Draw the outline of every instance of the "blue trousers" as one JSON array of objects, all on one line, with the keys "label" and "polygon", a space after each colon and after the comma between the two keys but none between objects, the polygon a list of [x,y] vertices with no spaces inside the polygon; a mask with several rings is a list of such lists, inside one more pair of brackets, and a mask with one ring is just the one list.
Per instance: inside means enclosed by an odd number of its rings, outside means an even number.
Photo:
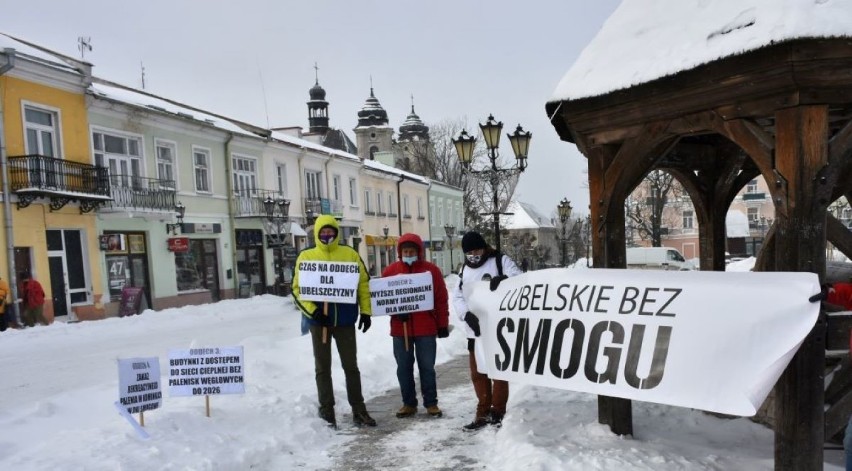
[{"label": "blue trousers", "polygon": [[845,465],[847,471],[852,471],[852,417],[851,415],[846,428],[843,443],[846,459]]},{"label": "blue trousers", "polygon": [[414,369],[415,357],[419,372],[424,407],[437,406],[437,394],[436,376],[434,367],[436,356],[436,336],[418,336],[408,338],[408,350],[405,349],[405,339],[401,337],[393,337],[394,354],[397,365],[397,376],[401,392],[403,404],[414,407],[418,405],[414,375]]}]

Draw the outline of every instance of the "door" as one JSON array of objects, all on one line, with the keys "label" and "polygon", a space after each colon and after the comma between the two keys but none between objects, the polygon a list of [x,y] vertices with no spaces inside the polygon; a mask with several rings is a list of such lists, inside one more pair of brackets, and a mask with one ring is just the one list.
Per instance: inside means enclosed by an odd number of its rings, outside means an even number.
[{"label": "door", "polygon": [[54,317],[64,316],[68,314],[68,294],[66,288],[65,273],[64,269],[65,265],[65,260],[63,255],[49,256],[50,280]]},{"label": "door", "polygon": [[51,294],[54,305],[54,316],[69,315],[71,306],[90,303],[91,292],[88,277],[88,270],[83,242],[82,231],[78,230],[47,230],[46,234],[50,274]]}]

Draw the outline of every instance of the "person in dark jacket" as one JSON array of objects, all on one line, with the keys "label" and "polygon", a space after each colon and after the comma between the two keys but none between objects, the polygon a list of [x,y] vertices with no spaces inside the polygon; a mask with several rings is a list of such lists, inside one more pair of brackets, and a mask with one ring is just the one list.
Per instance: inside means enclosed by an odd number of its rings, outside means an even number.
[{"label": "person in dark jacket", "polygon": [[[331,372],[331,342],[326,335],[334,339],[345,375],[347,397],[353,413],[353,420],[356,425],[376,426],[376,421],[368,414],[362,393],[360,374],[357,363],[356,324],[365,334],[371,325],[371,310],[369,288],[369,275],[363,262],[357,252],[350,247],[339,244],[339,225],[332,215],[323,215],[317,218],[315,225],[315,246],[301,251],[297,259],[292,284],[292,292],[297,306],[309,321],[313,348],[320,417],[335,428],[336,422],[334,407],[335,403]],[[317,261],[338,262],[353,262],[358,264],[359,280],[356,292],[356,303],[324,303],[303,299],[300,290],[300,268],[303,264],[310,265]]]},{"label": "person in dark jacket", "polygon": [[460,282],[454,293],[453,302],[456,315],[465,327],[468,339],[469,363],[471,378],[477,398],[476,414],[472,422],[463,427],[467,431],[477,430],[489,424],[500,426],[505,413],[509,395],[509,385],[507,381],[492,379],[479,371],[474,351],[476,339],[481,334],[479,318],[469,310],[467,298],[462,290],[463,285],[479,281],[490,280],[493,287],[503,279],[523,273],[510,258],[492,249],[477,231],[466,232],[462,239],[462,248],[465,255],[464,264],[459,274]]},{"label": "person in dark jacket", "polygon": [[406,233],[400,237],[397,248],[399,260],[385,268],[382,277],[386,277],[405,274],[430,273],[432,278],[432,293],[434,304],[433,310],[391,316],[390,323],[394,354],[397,365],[397,377],[399,382],[403,405],[395,415],[399,418],[409,417],[416,414],[418,404],[414,376],[415,356],[419,372],[423,402],[428,414],[433,417],[442,417],[442,412],[438,406],[436,376],[434,367],[436,355],[436,337],[443,338],[449,335],[448,295],[440,268],[425,259],[424,245],[420,237],[411,233]]}]

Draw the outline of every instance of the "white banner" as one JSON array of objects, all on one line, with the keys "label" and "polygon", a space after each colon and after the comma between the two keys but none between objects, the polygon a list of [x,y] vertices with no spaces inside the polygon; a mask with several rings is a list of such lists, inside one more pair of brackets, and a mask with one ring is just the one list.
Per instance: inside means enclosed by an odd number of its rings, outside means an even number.
[{"label": "white banner", "polygon": [[300,299],[318,302],[330,302],[353,303],[357,302],[356,297],[357,290],[360,279],[360,268],[358,263],[350,262],[303,261],[299,263],[299,281],[298,286]]},{"label": "white banner", "polygon": [[159,408],[162,403],[162,393],[160,383],[160,369],[158,357],[142,358],[118,359],[119,389],[119,403],[129,413],[138,413]]},{"label": "white banner", "polygon": [[228,394],[245,394],[243,346],[230,347],[174,349],[169,350],[169,388],[170,396],[194,396]]},{"label": "white banner", "polygon": [[433,310],[434,306],[434,296],[431,272],[399,275],[383,278],[375,278],[370,280],[370,292],[372,311],[372,316],[391,315]]},{"label": "white banner", "polygon": [[673,272],[606,269],[580,270],[550,269],[531,272],[504,280],[495,292],[490,292],[488,282],[464,283],[471,310],[480,318],[487,372],[493,378],[650,402],[662,403],[742,416],[754,415],[814,324],[820,307],[807,299],[821,290],[815,273],[771,273]]}]

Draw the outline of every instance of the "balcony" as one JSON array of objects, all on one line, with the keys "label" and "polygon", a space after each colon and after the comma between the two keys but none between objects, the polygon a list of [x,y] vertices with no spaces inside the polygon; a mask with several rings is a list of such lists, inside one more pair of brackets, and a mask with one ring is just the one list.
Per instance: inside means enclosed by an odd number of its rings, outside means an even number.
[{"label": "balcony", "polygon": [[278,191],[258,189],[235,190],[232,202],[235,217],[240,218],[267,217],[264,202],[268,198],[275,200],[286,199]]},{"label": "balcony", "polygon": [[326,198],[320,198],[312,197],[310,198],[303,198],[303,201],[305,214],[314,214],[312,215],[326,214],[331,215],[338,219],[342,219],[343,215],[343,205],[341,202]]},{"label": "balcony", "polygon": [[743,201],[752,201],[765,200],[766,198],[766,194],[762,192],[746,192],[748,193],[743,193],[742,197]]},{"label": "balcony", "polygon": [[81,213],[87,213],[110,201],[111,197],[107,168],[40,155],[9,156],[9,170],[11,191],[18,196],[17,209],[27,208],[36,198],[48,198],[51,211],[58,211],[71,201],[79,201]]},{"label": "balcony", "polygon": [[109,175],[109,182],[112,201],[107,203],[101,212],[117,212],[136,211],[159,212],[173,212],[176,204],[176,197],[175,182],[171,180],[165,180],[146,178],[128,175]]}]

